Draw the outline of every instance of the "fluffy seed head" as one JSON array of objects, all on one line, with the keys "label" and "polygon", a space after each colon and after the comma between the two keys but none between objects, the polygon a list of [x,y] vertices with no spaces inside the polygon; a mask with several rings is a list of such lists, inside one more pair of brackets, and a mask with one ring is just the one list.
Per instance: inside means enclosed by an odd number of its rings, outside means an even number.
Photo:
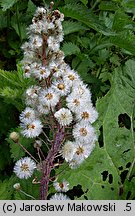
[{"label": "fluffy seed head", "polygon": [[53,185],[57,192],[67,192],[69,189],[69,183],[68,182],[64,180],[63,182],[54,182]]},{"label": "fluffy seed head", "polygon": [[72,114],[70,110],[65,108],[62,108],[54,114],[55,117],[58,121],[60,125],[64,126],[69,125],[72,121],[73,119]]},{"label": "fluffy seed head", "polygon": [[53,195],[50,199],[51,200],[70,200],[70,198],[68,196],[61,193],[57,193]]},{"label": "fluffy seed head", "polygon": [[28,157],[25,157],[17,161],[14,167],[14,173],[21,179],[25,178],[26,179],[30,177],[32,176],[30,175],[32,175],[35,168],[36,168],[36,164],[35,163],[32,159]]}]

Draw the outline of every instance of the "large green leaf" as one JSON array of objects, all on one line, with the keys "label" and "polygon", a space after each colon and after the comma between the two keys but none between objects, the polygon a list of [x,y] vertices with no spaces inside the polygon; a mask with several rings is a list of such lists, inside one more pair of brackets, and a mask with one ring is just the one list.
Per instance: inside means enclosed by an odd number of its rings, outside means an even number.
[{"label": "large green leaf", "polygon": [[[115,70],[112,82],[112,87],[108,94],[97,102],[97,107],[100,114],[99,123],[103,128],[103,132],[104,148],[106,148],[117,170],[119,170],[119,174],[121,177],[121,184],[125,183],[124,188],[124,192],[123,196],[127,196],[129,190],[127,184],[131,185],[130,178],[132,177],[135,160],[135,141],[133,129],[133,125],[135,101],[134,102],[135,96],[135,72],[134,74],[135,68],[135,61],[128,60],[123,68],[120,67]],[[128,116],[129,122],[127,126],[125,122],[126,121],[120,122],[120,115],[124,119]],[[127,173],[127,180],[124,179],[126,176]],[[125,176],[123,179],[123,174],[125,174]],[[135,195],[134,192],[131,193]]]}]

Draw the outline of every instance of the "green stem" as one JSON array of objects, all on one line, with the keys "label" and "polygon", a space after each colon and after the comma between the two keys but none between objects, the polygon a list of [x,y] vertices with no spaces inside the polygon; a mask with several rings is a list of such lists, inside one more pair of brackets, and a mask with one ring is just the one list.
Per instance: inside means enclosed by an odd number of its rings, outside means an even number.
[{"label": "green stem", "polygon": [[36,199],[32,196],[28,194],[22,190],[20,190],[20,192],[27,196],[28,197],[29,197],[35,200]]}]

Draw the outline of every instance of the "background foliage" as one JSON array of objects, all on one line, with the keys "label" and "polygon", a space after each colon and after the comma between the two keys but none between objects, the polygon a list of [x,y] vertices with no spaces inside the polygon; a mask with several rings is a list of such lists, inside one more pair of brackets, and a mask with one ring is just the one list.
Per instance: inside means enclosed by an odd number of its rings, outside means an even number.
[{"label": "background foliage", "polygon": [[[74,170],[69,169],[65,163],[56,170],[57,174],[62,171],[58,179],[65,179],[69,181],[70,185],[70,190],[68,194],[71,199],[135,199],[135,137],[134,133],[135,129],[135,32],[135,1],[131,0],[90,0],[92,1],[84,0],[63,0],[65,1],[56,0],[54,7],[64,13],[65,19],[63,23],[64,35],[64,41],[61,45],[61,49],[65,52],[65,61],[70,64],[73,69],[77,70],[83,80],[89,87],[92,93],[92,100],[99,113],[99,118],[95,124],[96,129],[99,137],[96,147],[91,155],[78,169]],[[24,80],[19,63],[23,55],[20,48],[22,43],[27,39],[26,29],[30,23],[37,6],[43,6],[51,1],[27,0],[0,0],[0,67],[0,199],[31,199],[28,197],[13,190],[13,183],[20,182],[24,191],[38,199],[38,194],[39,186],[31,184],[32,179],[22,181],[17,179],[13,172],[14,162],[26,154],[8,138],[11,131],[18,131],[19,119],[19,113],[24,109],[24,91],[33,81],[28,81]],[[33,154],[32,139],[25,139],[22,137],[21,139],[24,146]],[[50,184],[49,195],[55,192]]]}]

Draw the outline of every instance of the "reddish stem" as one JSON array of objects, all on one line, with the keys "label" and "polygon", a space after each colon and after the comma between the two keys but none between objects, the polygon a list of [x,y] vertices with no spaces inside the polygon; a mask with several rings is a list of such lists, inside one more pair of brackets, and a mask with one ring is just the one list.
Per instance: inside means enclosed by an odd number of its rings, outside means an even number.
[{"label": "reddish stem", "polygon": [[42,169],[42,177],[40,187],[40,199],[43,200],[47,200],[48,191],[48,187],[50,179],[50,175],[52,170],[54,166],[54,161],[55,157],[58,153],[60,149],[60,147],[64,138],[64,128],[60,128],[62,129],[58,129],[58,131],[56,133],[54,141],[52,144],[52,146],[48,153],[47,157],[43,164]]},{"label": "reddish stem", "polygon": [[[48,187],[50,179],[50,175],[52,170],[54,167],[54,161],[55,157],[58,153],[60,149],[60,147],[64,138],[65,132],[64,134],[65,129],[64,128],[60,128],[59,124],[58,127],[58,128],[54,138],[54,141],[52,143],[51,149],[50,149],[46,158],[43,162],[42,165],[42,176],[40,186],[40,199],[43,200],[47,200],[48,191]],[[45,66],[48,64],[46,51],[47,43],[47,35],[42,34],[44,35],[41,37],[43,37],[42,54],[42,65]],[[50,86],[50,79],[46,80],[47,84],[46,82],[47,87]],[[51,109],[51,111],[54,121],[56,121],[56,120],[52,111]]]},{"label": "reddish stem", "polygon": [[47,60],[46,51],[47,37],[48,36],[44,35],[41,37],[43,38],[42,51],[42,62],[43,66],[46,66],[47,64]]}]

